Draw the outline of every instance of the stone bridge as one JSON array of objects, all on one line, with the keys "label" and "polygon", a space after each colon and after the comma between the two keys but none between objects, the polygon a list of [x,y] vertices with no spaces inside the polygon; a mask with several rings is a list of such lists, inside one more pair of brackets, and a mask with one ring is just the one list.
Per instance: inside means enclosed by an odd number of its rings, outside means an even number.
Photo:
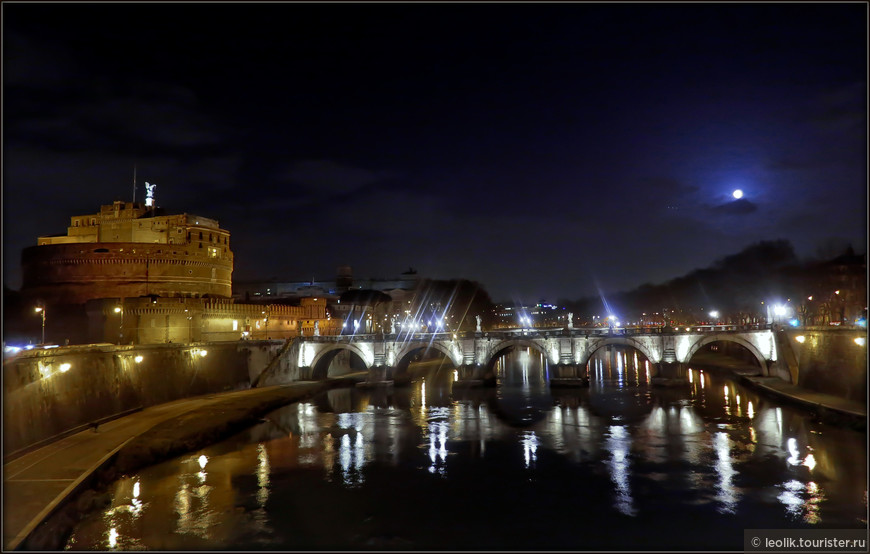
[{"label": "stone bridge", "polygon": [[655,367],[654,375],[667,378],[685,378],[685,366],[699,349],[712,342],[720,341],[737,343],[752,353],[758,362],[763,375],[777,375],[791,382],[789,368],[777,363],[779,342],[770,325],[742,326],[710,325],[675,328],[586,328],[555,330],[534,329],[467,333],[404,333],[385,335],[304,336],[293,339],[257,380],[255,386],[300,380],[327,379],[331,362],[341,352],[349,352],[358,357],[373,382],[406,378],[408,365],[421,352],[432,348],[448,358],[458,373],[457,384],[492,380],[494,363],[503,353],[512,348],[530,348],[543,354],[550,366],[551,379],[588,379],[587,363],[597,350],[612,345],[630,346],[644,355]]}]

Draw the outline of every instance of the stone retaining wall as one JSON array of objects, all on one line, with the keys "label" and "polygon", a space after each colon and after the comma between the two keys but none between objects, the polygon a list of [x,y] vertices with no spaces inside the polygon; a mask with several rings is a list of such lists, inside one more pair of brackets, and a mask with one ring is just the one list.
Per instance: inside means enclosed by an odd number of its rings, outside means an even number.
[{"label": "stone retaining wall", "polygon": [[137,346],[93,345],[26,351],[4,362],[3,435],[5,456],[76,427],[132,409],[199,395],[250,388],[250,384],[280,349],[283,341],[233,341],[235,342]]}]

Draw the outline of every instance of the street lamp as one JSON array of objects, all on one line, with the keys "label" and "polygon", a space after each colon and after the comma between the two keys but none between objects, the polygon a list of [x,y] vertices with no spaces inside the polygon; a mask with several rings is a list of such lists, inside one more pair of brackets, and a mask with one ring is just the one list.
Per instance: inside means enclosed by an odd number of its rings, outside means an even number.
[{"label": "street lamp", "polygon": [[120,314],[119,331],[119,336],[118,343],[119,345],[123,343],[123,320],[124,312],[122,307],[117,306],[114,308],[114,312]]},{"label": "street lamp", "polygon": [[46,308],[43,306],[35,308],[35,312],[41,314],[42,322],[42,339],[41,344],[45,344],[45,330],[46,312]]}]

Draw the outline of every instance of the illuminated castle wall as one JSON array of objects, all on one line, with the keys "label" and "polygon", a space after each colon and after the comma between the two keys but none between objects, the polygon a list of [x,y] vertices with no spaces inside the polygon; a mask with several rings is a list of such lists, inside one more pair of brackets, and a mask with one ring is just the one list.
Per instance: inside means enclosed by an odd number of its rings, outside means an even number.
[{"label": "illuminated castle wall", "polygon": [[112,297],[119,298],[155,295],[163,297],[231,297],[233,255],[229,246],[229,232],[220,228],[216,220],[189,214],[166,215],[160,208],[148,207],[138,203],[116,201],[111,205],[104,205],[98,214],[73,216],[66,235],[39,237],[37,246],[26,248],[22,254],[23,284],[22,293],[28,298],[50,304],[82,304],[92,299]]},{"label": "illuminated castle wall", "polygon": [[[73,216],[66,235],[40,236],[36,245],[22,252],[23,283],[22,294],[35,305],[49,306],[46,342],[141,344],[179,343],[268,339],[285,339],[300,335],[340,334],[339,322],[328,316],[325,298],[304,298],[299,306],[280,305],[238,304],[232,299],[233,255],[229,246],[229,232],[220,228],[216,220],[192,214],[165,214],[162,209],[136,203],[116,201],[111,205],[102,206],[99,213]],[[147,199],[153,204],[152,186]]]},{"label": "illuminated castle wall", "polygon": [[284,340],[300,335],[339,334],[341,321],[331,319],[327,312],[325,298],[304,298],[299,306],[277,305],[237,304],[231,299],[207,298],[126,298],[122,300],[106,298],[87,302],[90,343],[141,344],[181,343],[250,340]]}]

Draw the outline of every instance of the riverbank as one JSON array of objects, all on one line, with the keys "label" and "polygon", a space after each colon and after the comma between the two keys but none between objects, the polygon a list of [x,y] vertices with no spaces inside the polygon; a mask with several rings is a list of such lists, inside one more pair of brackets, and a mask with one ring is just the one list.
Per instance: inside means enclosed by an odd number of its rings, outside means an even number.
[{"label": "riverbank", "polygon": [[345,378],[319,382],[308,382],[201,396],[151,407],[62,439],[23,455],[4,465],[4,549],[58,550],[63,548],[66,538],[81,516],[109,502],[107,487],[121,475],[132,473],[144,467],[205,446],[255,424],[259,418],[278,407],[306,399],[331,388],[351,385],[355,380]]},{"label": "riverbank", "polygon": [[787,382],[777,377],[766,377],[761,375],[758,367],[739,359],[721,355],[704,356],[700,353],[693,358],[694,365],[729,372],[737,376],[741,382],[769,397],[794,405],[810,412],[819,420],[827,424],[847,427],[866,432],[867,422],[866,404],[834,395],[813,391]]}]

